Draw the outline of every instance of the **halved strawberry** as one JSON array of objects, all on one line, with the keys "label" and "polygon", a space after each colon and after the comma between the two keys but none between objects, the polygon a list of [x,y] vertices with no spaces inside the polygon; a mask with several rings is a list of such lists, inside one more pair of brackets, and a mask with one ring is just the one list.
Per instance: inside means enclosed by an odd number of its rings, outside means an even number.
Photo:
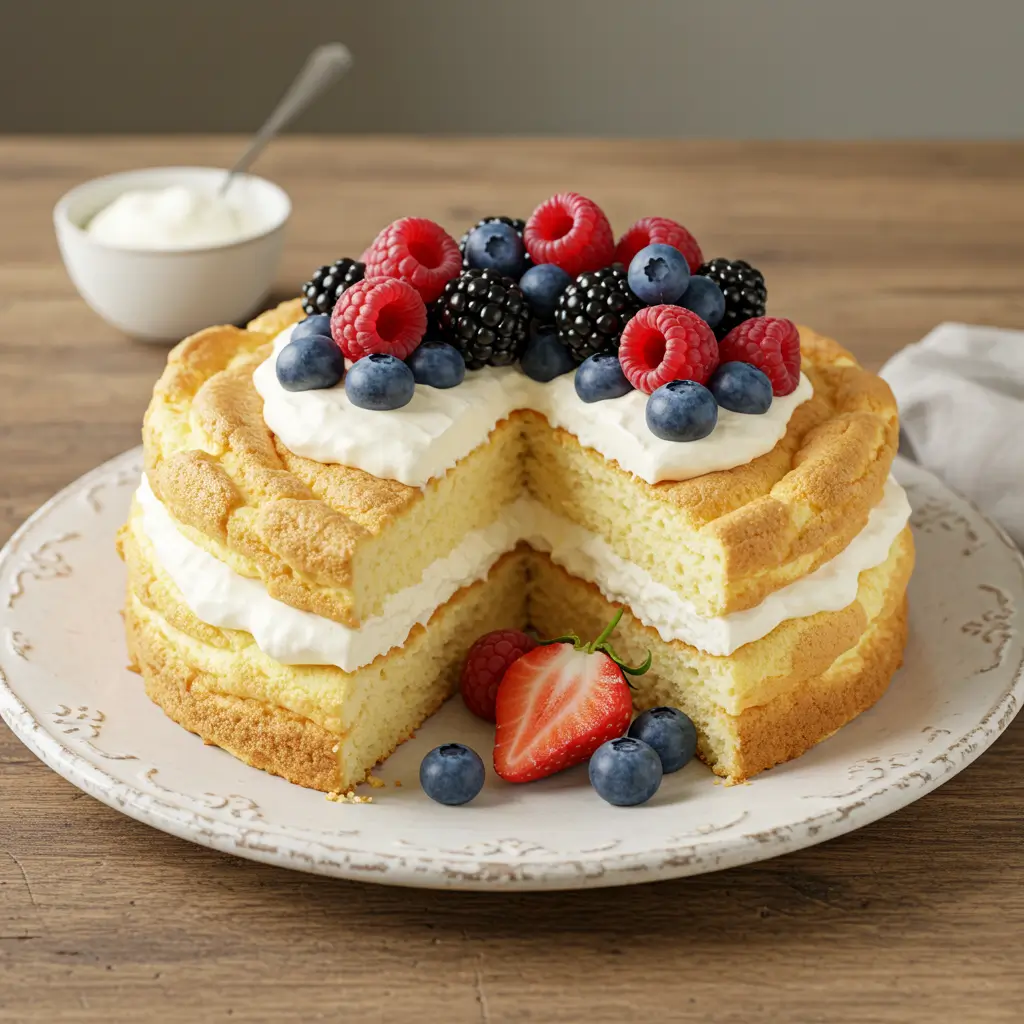
[{"label": "halved strawberry", "polygon": [[549,641],[519,658],[506,671],[497,692],[494,764],[497,774],[508,782],[530,782],[587,760],[605,741],[623,734],[631,721],[632,697],[622,672],[638,675],[650,668],[650,653],[642,666],[624,666],[607,641],[622,615],[621,608],[610,624],[593,643],[583,645],[575,634]]}]

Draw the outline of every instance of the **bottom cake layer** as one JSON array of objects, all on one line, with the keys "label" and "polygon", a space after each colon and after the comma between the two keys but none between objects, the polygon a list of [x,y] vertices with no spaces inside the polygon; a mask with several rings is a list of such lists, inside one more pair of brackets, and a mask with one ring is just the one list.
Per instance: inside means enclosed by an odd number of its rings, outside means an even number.
[{"label": "bottom cake layer", "polygon": [[[871,706],[881,697],[902,660],[907,630],[906,583],[913,557],[906,552],[893,552],[893,577],[875,616],[867,624],[854,645],[845,649],[823,668],[803,659],[797,647],[776,653],[789,660],[784,678],[763,680],[775,694],[764,703],[747,706],[734,715],[723,708],[703,684],[699,665],[710,657],[678,643],[666,643],[626,611],[618,625],[614,640],[617,653],[628,662],[638,663],[649,648],[653,655],[652,668],[643,676],[630,678],[636,709],[665,705],[681,708],[693,719],[698,731],[698,754],[713,770],[733,783],[743,781],[766,769],[801,755]],[[529,615],[541,635],[561,635],[571,628],[582,636],[597,635],[616,610],[594,587],[570,576],[548,562],[537,560],[533,570]],[[842,644],[836,634],[831,642]],[[728,663],[728,658],[710,660]]]},{"label": "bottom cake layer", "polygon": [[194,636],[197,622],[183,605],[175,606],[167,618],[167,594],[161,595],[160,607],[145,601],[153,592],[138,587],[142,575],[132,564],[134,553],[129,551],[129,588],[125,619],[130,657],[145,681],[147,694],[178,724],[249,764],[308,788],[344,792],[365,779],[370,769],[390,755],[454,692],[467,649],[480,634],[525,621],[526,561],[520,553],[507,556],[493,568],[487,580],[464,589],[433,616],[426,628],[417,625],[403,647],[349,675],[334,667],[283,666],[264,656],[246,634],[220,631],[229,644],[218,648]]},{"label": "bottom cake layer", "polygon": [[[248,763],[307,787],[328,791],[350,789],[419,727],[453,692],[466,651],[476,637],[492,629],[532,624],[543,637],[564,634],[597,635],[617,609],[592,585],[566,574],[545,556],[524,548],[501,558],[486,580],[461,590],[401,647],[350,674],[329,666],[285,666],[263,654],[247,632],[215,629],[195,617],[155,558],[146,538],[130,528],[120,538],[129,570],[126,624],[131,657],[145,680],[148,695],[179,724]],[[845,610],[785,622],[767,636],[726,657],[713,657],[677,641],[666,642],[626,611],[614,637],[617,651],[629,661],[641,661],[647,648],[653,652],[653,668],[633,681],[637,708],[666,704],[682,708],[698,726],[700,755],[716,773],[735,783],[804,752],[873,704],[882,694],[901,661],[906,635],[906,588],[913,562],[913,544],[907,530],[895,542],[886,562],[861,574],[857,600]]]}]

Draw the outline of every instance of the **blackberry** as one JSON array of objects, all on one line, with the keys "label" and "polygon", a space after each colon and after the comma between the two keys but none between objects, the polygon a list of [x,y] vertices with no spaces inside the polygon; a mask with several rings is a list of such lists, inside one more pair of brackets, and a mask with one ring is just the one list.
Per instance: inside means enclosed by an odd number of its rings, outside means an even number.
[{"label": "blackberry", "polygon": [[[493,221],[499,221],[512,227],[522,239],[526,221],[520,218],[512,218],[504,216],[490,216],[482,219],[464,233],[459,242],[459,248],[463,258],[463,268],[468,270],[469,266],[465,253],[466,244],[472,231],[481,226]],[[524,254],[524,260],[523,271],[529,269],[533,264],[528,254]]]},{"label": "blackberry", "polygon": [[555,320],[560,340],[570,351],[578,364],[596,353],[617,352],[623,328],[643,305],[629,287],[626,271],[621,264],[616,263],[599,270],[581,273],[560,295],[555,313]]},{"label": "blackberry", "polygon": [[725,312],[715,328],[716,337],[720,340],[731,330],[743,321],[765,315],[767,293],[763,274],[745,261],[716,258],[702,264],[695,273],[710,279],[718,285],[725,297]]},{"label": "blackberry", "polygon": [[517,284],[493,270],[470,268],[448,282],[434,308],[442,336],[462,353],[468,369],[479,369],[486,365],[499,366],[509,365],[518,360],[526,344],[530,315],[528,306]]},{"label": "blackberry", "polygon": [[338,298],[348,287],[364,278],[366,264],[344,257],[333,264],[320,267],[302,289],[304,311],[309,315],[331,313]]}]

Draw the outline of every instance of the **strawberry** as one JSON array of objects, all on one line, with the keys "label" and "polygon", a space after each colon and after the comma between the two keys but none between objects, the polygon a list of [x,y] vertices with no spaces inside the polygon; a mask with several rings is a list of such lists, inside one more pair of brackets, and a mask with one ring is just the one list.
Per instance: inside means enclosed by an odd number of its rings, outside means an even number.
[{"label": "strawberry", "polygon": [[596,640],[585,646],[575,634],[546,642],[518,659],[507,670],[497,691],[494,766],[498,775],[509,782],[531,782],[587,760],[606,740],[623,735],[630,722],[633,701],[623,673],[642,675],[651,665],[650,653],[642,666],[632,667],[623,664],[607,641],[622,615],[622,609]]}]

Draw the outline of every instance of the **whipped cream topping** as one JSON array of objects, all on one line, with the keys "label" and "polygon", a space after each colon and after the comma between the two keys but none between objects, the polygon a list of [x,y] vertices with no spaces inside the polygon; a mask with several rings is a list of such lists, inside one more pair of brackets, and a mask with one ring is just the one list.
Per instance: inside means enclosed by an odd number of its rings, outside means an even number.
[{"label": "whipped cream topping", "polygon": [[457,461],[483,443],[499,421],[515,410],[529,408],[543,414],[551,425],[567,430],[582,443],[649,483],[686,479],[743,465],[770,451],[784,435],[794,410],[814,393],[805,374],[793,394],[775,398],[767,414],[747,415],[720,409],[716,429],[705,439],[686,443],[665,441],[652,434],[645,422],[647,396],[636,390],[616,399],[587,404],[576,395],[572,372],[545,384],[534,381],[515,367],[489,368],[468,372],[462,385],[444,390],[417,384],[411,402],[403,408],[385,413],[361,409],[349,403],[343,386],[302,392],[287,392],[276,379],[276,355],[290,340],[292,327],[287,329],[275,340],[274,353],[253,374],[254,385],[264,400],[264,421],[291,452],[321,463],[341,464],[418,488],[445,474]]},{"label": "whipped cream topping", "polygon": [[109,245],[156,250],[205,247],[233,243],[252,233],[257,226],[250,211],[233,203],[230,198],[213,192],[183,185],[176,185],[161,189],[134,190],[123,193],[95,215],[88,224],[87,231],[94,238]]},{"label": "whipped cream topping", "polygon": [[260,581],[244,578],[184,536],[144,479],[136,496],[142,511],[142,529],[153,545],[158,559],[196,616],[214,627],[246,630],[265,654],[284,664],[334,665],[349,673],[403,643],[416,623],[423,623],[460,588],[485,577],[499,557],[523,539],[575,576],[596,584],[609,601],[626,604],[637,619],[656,630],[664,641],[678,640],[714,655],[729,655],[743,645],[764,637],[784,620],[845,608],[856,599],[859,573],[882,563],[910,516],[910,505],[902,488],[890,477],[879,505],[870,514],[866,526],[839,555],[811,574],[771,594],[755,608],[719,617],[703,617],[687,602],[640,567],[622,558],[601,538],[524,497],[505,508],[499,521],[467,535],[452,553],[429,566],[419,583],[389,597],[382,614],[353,629],[270,598]]}]

